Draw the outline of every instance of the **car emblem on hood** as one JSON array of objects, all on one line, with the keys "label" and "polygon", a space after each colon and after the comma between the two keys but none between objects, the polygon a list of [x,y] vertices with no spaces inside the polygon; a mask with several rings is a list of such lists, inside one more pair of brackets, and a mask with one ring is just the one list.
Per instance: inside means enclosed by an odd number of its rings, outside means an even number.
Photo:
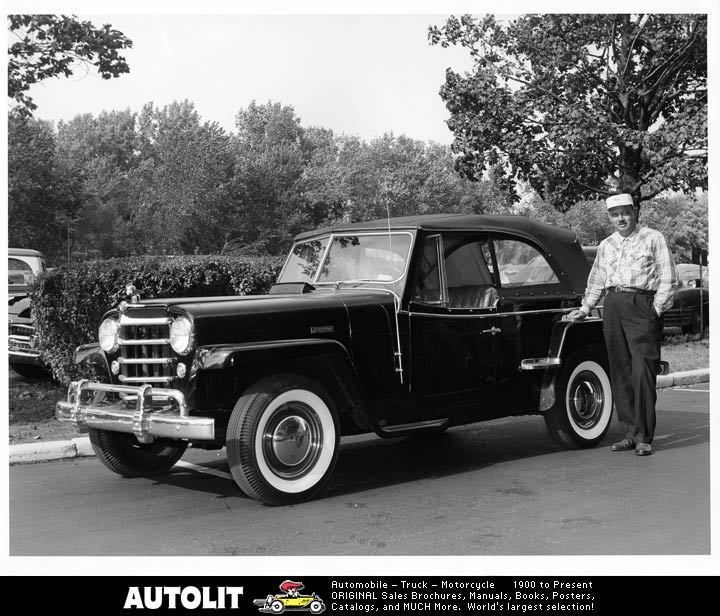
[{"label": "car emblem on hood", "polygon": [[140,295],[136,288],[133,284],[127,284],[125,288],[125,295],[127,299],[121,301],[118,305],[118,309],[122,312],[127,311],[128,303],[134,304],[140,302]]}]

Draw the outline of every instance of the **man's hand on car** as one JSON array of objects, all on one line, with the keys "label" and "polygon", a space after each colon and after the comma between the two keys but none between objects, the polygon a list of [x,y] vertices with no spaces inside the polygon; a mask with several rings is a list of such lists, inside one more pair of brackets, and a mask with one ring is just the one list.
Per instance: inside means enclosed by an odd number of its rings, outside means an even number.
[{"label": "man's hand on car", "polygon": [[563,317],[563,320],[573,321],[582,320],[586,318],[587,316],[586,312],[580,309],[576,309],[571,312]]}]

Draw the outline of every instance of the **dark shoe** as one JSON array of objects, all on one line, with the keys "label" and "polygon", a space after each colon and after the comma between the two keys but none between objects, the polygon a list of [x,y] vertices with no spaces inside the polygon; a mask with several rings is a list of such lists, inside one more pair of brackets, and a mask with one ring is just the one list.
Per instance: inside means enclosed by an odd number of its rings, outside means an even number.
[{"label": "dark shoe", "polygon": [[630,439],[624,439],[614,444],[610,447],[612,451],[628,451],[636,448],[636,445],[634,441]]},{"label": "dark shoe", "polygon": [[639,456],[647,456],[653,454],[653,449],[651,444],[647,443],[638,443],[635,449],[635,454]]}]

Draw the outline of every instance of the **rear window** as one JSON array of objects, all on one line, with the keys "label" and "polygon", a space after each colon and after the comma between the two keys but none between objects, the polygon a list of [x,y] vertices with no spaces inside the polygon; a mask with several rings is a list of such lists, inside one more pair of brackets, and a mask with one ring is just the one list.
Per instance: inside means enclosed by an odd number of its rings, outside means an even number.
[{"label": "rear window", "polygon": [[45,271],[45,263],[43,259],[38,257],[30,257],[22,258],[8,257],[8,282],[10,286],[26,286],[33,283],[37,274]]},{"label": "rear window", "polygon": [[504,239],[495,241],[495,250],[502,287],[516,287],[558,283],[559,281],[548,262],[535,248],[524,242]]}]

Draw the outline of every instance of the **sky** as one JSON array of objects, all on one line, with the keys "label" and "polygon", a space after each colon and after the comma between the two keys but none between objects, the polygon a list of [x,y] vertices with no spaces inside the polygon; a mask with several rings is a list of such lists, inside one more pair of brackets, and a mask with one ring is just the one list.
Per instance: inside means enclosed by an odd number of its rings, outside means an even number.
[{"label": "sky", "polygon": [[[449,145],[453,137],[446,124],[449,114],[439,94],[448,66],[461,73],[473,67],[468,51],[458,47],[431,46],[427,39],[428,25],[442,25],[450,14],[493,12],[499,19],[523,12],[548,10],[579,12],[578,2],[523,3],[518,1],[398,0],[345,0],[341,3],[322,0],[268,0],[264,2],[207,0],[201,3],[182,0],[67,2],[9,2],[8,12],[58,12],[74,14],[97,25],[110,24],[133,40],[133,48],[124,51],[131,73],[105,81],[92,69],[78,68],[70,78],[53,78],[36,85],[29,92],[38,106],[35,116],[56,122],[69,120],[79,114],[128,109],[139,112],[148,101],[160,106],[187,99],[194,103],[203,121],[217,122],[228,131],[235,131],[234,116],[253,101],[261,104],[270,101],[293,107],[303,127],[316,126],[369,140],[390,133]],[[582,11],[629,10],[632,5],[646,5],[657,13],[677,3],[660,0],[653,2],[592,2]],[[700,8],[713,4],[700,0]]]},{"label": "sky", "polygon": [[186,98],[194,103],[203,120],[217,122],[228,131],[235,131],[235,114],[255,100],[258,104],[270,101],[292,106],[304,127],[317,126],[368,140],[390,132],[420,140],[450,143],[452,135],[445,123],[449,115],[438,93],[448,67],[463,71],[471,67],[469,52],[460,48],[431,46],[426,38],[429,24],[442,24],[448,15],[175,15],[77,14],[97,25],[108,23],[133,40],[133,48],[124,52],[131,73],[107,81],[80,66],[71,78],[52,78],[34,86],[29,93],[38,106],[35,116],[51,121],[69,120],[78,114],[130,108],[137,112],[149,101],[160,107]]}]

